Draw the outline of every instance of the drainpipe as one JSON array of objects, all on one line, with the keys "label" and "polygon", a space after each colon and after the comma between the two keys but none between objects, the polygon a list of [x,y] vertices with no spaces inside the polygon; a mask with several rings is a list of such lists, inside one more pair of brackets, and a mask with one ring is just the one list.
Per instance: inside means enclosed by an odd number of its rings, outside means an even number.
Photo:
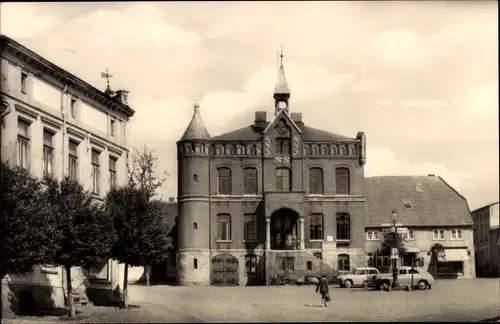
[{"label": "drainpipe", "polygon": [[[66,120],[64,110],[64,96],[67,92],[67,84],[65,84],[64,87],[63,91],[61,93],[61,99],[60,106],[61,116],[63,121],[62,130],[62,152],[61,175],[61,179],[64,179],[65,173],[64,167],[65,163],[64,164],[65,150],[65,144],[66,124]],[[66,296],[65,287],[64,289],[65,281],[65,274],[64,267],[60,267],[62,268],[62,274],[61,278],[62,282],[61,286],[63,290],[63,296]],[[72,298],[68,294],[67,299],[69,303],[69,298]]]}]

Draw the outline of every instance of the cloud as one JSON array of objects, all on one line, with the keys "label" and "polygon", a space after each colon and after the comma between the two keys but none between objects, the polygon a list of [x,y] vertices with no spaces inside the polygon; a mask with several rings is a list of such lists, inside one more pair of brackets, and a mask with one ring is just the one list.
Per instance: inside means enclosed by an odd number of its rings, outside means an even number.
[{"label": "cloud", "polygon": [[433,174],[442,178],[456,189],[471,186],[474,179],[473,176],[465,172],[458,170],[449,170],[444,163],[431,162],[431,161],[420,164],[413,164],[397,157],[396,154],[389,149],[371,146],[367,148],[367,162],[365,166],[365,176],[399,175],[426,176],[429,174]]},{"label": "cloud", "polygon": [[444,102],[440,100],[426,99],[421,98],[419,99],[413,99],[405,101],[399,103],[399,106],[407,108],[426,108],[433,109],[442,108],[445,104]]},{"label": "cloud", "polygon": [[2,3],[0,6],[0,27],[1,33],[13,38],[26,38],[35,37],[40,34],[48,32],[61,21],[60,19],[54,15],[40,14],[31,3]]},{"label": "cloud", "polygon": [[479,85],[469,90],[455,102],[458,106],[462,114],[466,117],[470,117],[476,119],[489,118],[487,119],[495,118],[495,121],[498,122],[498,110],[499,104],[498,100],[499,98],[498,81],[494,82],[490,82]]}]

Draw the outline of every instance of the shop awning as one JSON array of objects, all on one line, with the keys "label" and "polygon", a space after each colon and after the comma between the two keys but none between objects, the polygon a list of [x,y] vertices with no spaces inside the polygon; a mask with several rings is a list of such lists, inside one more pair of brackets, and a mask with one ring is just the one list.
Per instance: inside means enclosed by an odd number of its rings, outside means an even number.
[{"label": "shop awning", "polygon": [[464,261],[466,261],[470,260],[470,258],[468,254],[467,249],[445,249],[444,257],[440,257],[438,260],[441,262]]}]

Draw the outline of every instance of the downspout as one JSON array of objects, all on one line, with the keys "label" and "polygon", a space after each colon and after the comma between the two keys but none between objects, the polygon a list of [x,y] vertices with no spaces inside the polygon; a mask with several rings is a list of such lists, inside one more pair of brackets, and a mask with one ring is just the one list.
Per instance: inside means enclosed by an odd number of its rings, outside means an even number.
[{"label": "downspout", "polygon": [[209,213],[208,217],[209,223],[209,247],[208,245],[209,251],[209,286],[211,285],[212,281],[211,282],[212,276],[212,248],[211,250],[212,236],[211,226],[212,220],[211,198],[211,143],[209,140],[208,163],[208,189],[209,209]]},{"label": "downspout", "polygon": [[[65,173],[64,167],[65,163],[64,164],[65,151],[64,149],[65,145],[66,121],[64,110],[64,96],[67,92],[67,84],[65,84],[64,87],[63,91],[61,93],[61,101],[60,105],[61,115],[63,121],[62,130],[62,156],[61,171],[61,175],[62,175],[61,179],[64,179]],[[64,287],[65,282],[64,273],[65,275],[64,267],[61,268],[63,269],[61,278],[62,282],[61,286],[63,290],[63,296],[66,296],[65,288]],[[69,298],[72,298],[68,294],[67,299],[69,303]]]}]

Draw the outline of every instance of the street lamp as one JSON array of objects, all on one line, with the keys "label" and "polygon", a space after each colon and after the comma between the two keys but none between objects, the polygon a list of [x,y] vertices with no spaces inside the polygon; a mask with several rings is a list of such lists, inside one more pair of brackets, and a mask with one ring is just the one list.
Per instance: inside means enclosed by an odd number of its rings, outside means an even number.
[{"label": "street lamp", "polygon": [[[398,249],[398,243],[397,224],[397,220],[398,216],[396,211],[394,209],[392,212],[391,218],[393,226],[394,238],[393,242],[391,243],[393,244],[392,248],[394,249]],[[392,265],[393,281],[392,286],[393,288],[397,286],[397,258],[395,258],[391,256],[392,258]]]}]

